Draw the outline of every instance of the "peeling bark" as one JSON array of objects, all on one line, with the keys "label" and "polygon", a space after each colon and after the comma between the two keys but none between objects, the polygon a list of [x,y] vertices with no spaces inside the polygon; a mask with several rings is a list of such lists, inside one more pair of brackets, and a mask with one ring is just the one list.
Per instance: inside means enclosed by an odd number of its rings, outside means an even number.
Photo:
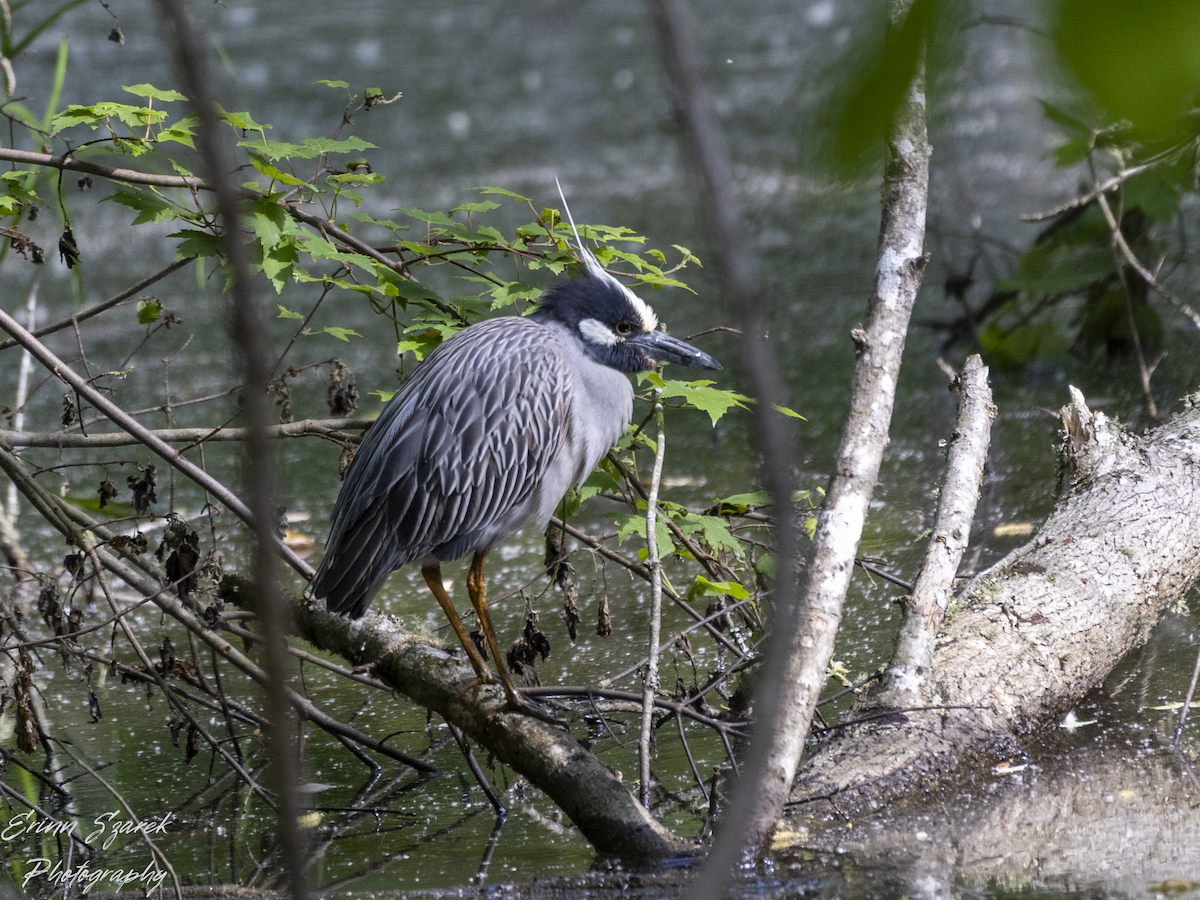
[{"label": "peeling bark", "polygon": [[872,707],[911,708],[924,702],[936,637],[951,598],[954,578],[968,544],[989,444],[991,420],[995,413],[987,380],[988,370],[978,355],[969,357],[956,384],[961,396],[958,421],[949,449],[947,471],[940,494],[936,522],[921,569],[908,600],[890,665],[881,686],[872,696]]},{"label": "peeling bark", "polygon": [[1188,407],[1173,420],[1140,438],[1123,431],[1102,413],[1091,413],[1079,391],[1071,389],[1072,402],[1064,408],[1063,474],[1058,504],[1035,538],[971,581],[951,605],[934,654],[930,700],[942,708],[870,718],[869,701],[851,711],[847,726],[812,758],[794,787],[791,802],[804,804],[795,816],[810,815],[808,802],[836,797],[840,808],[882,803],[934,785],[967,761],[1013,748],[1017,736],[1063,713],[1098,684],[1126,653],[1143,642],[1164,611],[1181,600],[1200,575],[1200,396],[1190,397]]}]

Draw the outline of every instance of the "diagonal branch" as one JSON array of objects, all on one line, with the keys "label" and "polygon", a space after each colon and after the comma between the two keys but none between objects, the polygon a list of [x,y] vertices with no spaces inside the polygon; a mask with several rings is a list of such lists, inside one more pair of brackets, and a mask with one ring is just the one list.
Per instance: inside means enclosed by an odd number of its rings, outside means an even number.
[{"label": "diagonal branch", "polygon": [[1097,192],[1096,198],[1110,230],[1114,242],[1130,265],[1147,284],[1171,303],[1180,312],[1187,317],[1200,329],[1200,314],[1193,308],[1160,283],[1156,276],[1139,260],[1128,244],[1103,192]]}]

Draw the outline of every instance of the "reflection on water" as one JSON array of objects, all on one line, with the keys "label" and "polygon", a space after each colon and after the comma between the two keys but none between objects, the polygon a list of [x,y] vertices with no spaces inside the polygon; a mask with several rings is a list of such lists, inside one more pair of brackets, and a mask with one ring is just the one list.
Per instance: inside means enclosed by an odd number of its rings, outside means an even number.
[{"label": "reflection on water", "polygon": [[1085,700],[1056,728],[1026,742],[1023,756],[983,770],[965,769],[953,783],[933,786],[919,808],[885,808],[850,822],[822,810],[812,831],[793,838],[802,851],[794,858],[805,868],[813,857],[832,854],[866,868],[890,871],[896,885],[923,895],[950,896],[959,888],[987,892],[1074,896],[1132,896],[1183,893],[1200,887],[1195,849],[1200,843],[1200,786],[1195,749],[1196,723],[1190,724],[1179,755],[1169,750],[1179,710],[1157,709],[1181,698],[1196,650],[1197,619],[1193,617],[1169,617],[1152,640],[1114,671],[1102,689]]},{"label": "reflection on water", "polygon": [[[226,7],[196,5],[225,64],[225,93],[283,140],[333,132],[340,122],[346,94],[314,81],[325,78],[404,95],[397,104],[359,114],[352,131],[377,145],[371,167],[388,178],[375,216],[401,206],[444,209],[474,197],[471,187],[498,184],[553,206],[555,174],[586,219],[628,225],[662,248],[679,243],[707,256],[644,6],[631,0],[601,3],[368,2],[346,5],[296,0],[230,1]],[[860,34],[879,28],[877,3],[765,2],[701,3],[702,32],[749,215],[766,267],[794,407],[804,415],[799,466],[804,488],[822,485],[840,435],[853,350],[847,334],[861,319],[872,271],[878,218],[876,181],[834,181],[814,169],[816,111],[840,75],[835,65]],[[977,27],[965,32],[958,81],[943,86],[934,110],[931,265],[916,320],[947,316],[939,279],[966,266],[975,230],[1018,244],[1029,239],[1017,216],[1070,194],[1074,176],[1053,170],[1046,156],[1051,140],[1034,97],[1059,90],[1039,75],[1040,36],[1023,28]],[[350,890],[434,889],[466,884],[488,849],[494,820],[444,728],[406,705],[336,695],[314,674],[308,689],[330,712],[409,747],[426,747],[447,774],[429,783],[408,772],[371,788],[377,816],[335,818],[369,778],[320,734],[309,741],[310,781],[329,785],[316,802],[340,831],[320,849],[317,877]],[[173,810],[192,797],[187,826],[168,850],[182,869],[223,879],[248,878],[271,818],[246,790],[205,789],[203,761],[181,769],[180,751],[164,742],[169,715],[161,702],[100,673],[98,687],[106,717],[93,726],[73,689],[55,695],[55,725],[74,731],[93,760],[112,760],[109,775],[140,809]],[[918,326],[910,337],[892,439],[864,538],[863,553],[887,557],[887,567],[911,579],[936,500],[930,490],[943,468],[939,441],[953,429],[954,402],[936,365],[937,336]],[[1037,411],[1064,402],[1066,374],[1052,371],[1040,378],[994,375],[999,413],[976,534],[981,568],[1023,540],[992,536],[997,522],[1039,522],[1053,502],[1055,419]],[[43,103],[60,36],[69,33],[71,57],[64,102],[90,103],[119,94],[121,84],[174,85],[150,3],[113,4],[127,40],[121,47],[106,40],[113,20],[99,5],[82,7],[39,39],[18,66],[21,91]],[[166,373],[178,398],[205,396],[228,388],[228,345],[212,274],[188,268],[156,287],[182,325],[156,336],[149,359],[168,358],[192,342],[170,369],[144,365],[129,373],[124,390],[160,398]],[[669,468],[682,480],[669,499],[698,506],[742,489],[757,459],[747,440],[748,415],[734,413],[712,432],[701,417],[672,417]],[[123,289],[130,277],[168,262],[167,227],[142,226],[143,241],[128,239],[128,212],[100,202],[100,189],[73,199],[88,303]],[[606,641],[588,634],[572,647],[560,629],[542,681],[583,684],[641,657],[643,597],[625,578],[599,570],[581,573],[581,601],[611,596],[618,633]],[[489,860],[488,883],[580,874],[593,854],[543,800],[520,799]],[[848,602],[837,658],[857,677],[877,667],[896,623],[893,587],[859,576]],[[294,443],[280,450],[286,505],[311,516],[318,541],[335,494],[336,449]],[[341,300],[335,318],[367,338],[312,348],[313,360],[340,353],[358,374],[363,395],[395,383],[391,345],[368,312]],[[667,289],[652,299],[662,318],[679,335],[724,321],[711,268],[691,274],[693,293]],[[443,627],[414,572],[395,575],[377,604],[417,627]],[[521,584],[540,566],[539,537],[527,533],[496,553],[493,584]],[[1137,410],[1136,385],[1125,371],[1071,372],[1086,392],[1110,395],[1115,411]],[[842,889],[841,877],[781,871],[746,888],[766,896]],[[60,267],[46,267],[39,286],[47,318],[73,309],[73,288]],[[98,338],[95,366],[116,368],[142,337],[120,328]],[[235,411],[229,399],[177,410],[177,424],[213,424]],[[688,781],[680,748],[664,740],[656,766],[673,790]],[[1158,377],[1181,386],[1198,382],[1195,354],[1170,354]],[[314,378],[297,383],[296,418],[322,413],[325,388]],[[706,810],[696,796],[680,796],[669,824],[691,834]],[[977,862],[969,877],[1019,880],[1033,863],[1009,853],[1006,874]],[[1165,769],[1136,755],[1113,778],[1134,785]],[[62,395],[48,386],[36,393],[32,416],[55,423]],[[1105,771],[1112,761],[1077,746],[1054,751],[1078,758],[1081,776]],[[215,475],[235,482],[236,452],[224,447],[205,460]],[[855,873],[885,895],[894,873],[878,860]],[[522,609],[517,598],[497,610],[497,629],[515,634]],[[1122,705],[1104,733],[1121,734],[1143,715]],[[733,340],[717,335],[705,347],[723,360],[737,359]],[[7,263],[4,287],[6,309],[24,289]],[[989,4],[996,17],[1030,15],[1027,3]],[[1060,858],[1064,887],[1078,866],[1095,871],[1082,856]],[[32,550],[46,561],[62,556],[57,538],[47,538]],[[697,736],[700,765],[710,768],[722,753]],[[103,810],[109,797],[81,791],[80,808]],[[631,752],[612,736],[612,762],[625,768]],[[716,665],[711,651],[697,648],[699,670]],[[5,385],[16,359],[11,351],[0,358]],[[803,859],[802,871],[824,871],[816,854]],[[53,346],[70,357],[74,339],[62,336]],[[592,510],[590,524],[611,527],[602,510]],[[46,670],[48,692],[68,679]],[[1180,847],[1173,831],[1162,839],[1174,854]],[[691,663],[675,656],[665,666],[686,669]],[[721,384],[736,387],[736,363]],[[987,853],[982,824],[977,853]]]}]

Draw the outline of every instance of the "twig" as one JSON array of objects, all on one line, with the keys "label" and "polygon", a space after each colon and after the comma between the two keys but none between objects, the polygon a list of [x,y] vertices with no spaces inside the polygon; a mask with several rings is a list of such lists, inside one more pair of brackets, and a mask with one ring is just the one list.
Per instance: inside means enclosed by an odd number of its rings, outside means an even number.
[{"label": "twig", "polygon": [[[90,777],[102,786],[123,808],[130,821],[139,826],[142,824],[135,812],[119,791],[112,785],[97,771],[91,767],[72,751],[68,742],[57,740],[58,745],[74,762],[88,773]],[[146,828],[138,828],[138,833],[141,839],[147,846],[154,858],[156,869],[160,862],[170,875],[173,882],[176,898],[182,900],[183,896],[179,880],[169,859],[165,854],[149,836]]]},{"label": "twig", "polygon": [[1039,212],[1019,215],[1020,220],[1027,222],[1039,222],[1055,218],[1066,212],[1083,207],[1100,197],[1117,188],[1130,178],[1155,166],[1158,162],[1150,162],[1118,172],[1098,185],[1093,181],[1093,189],[1075,198],[1049,210]]},{"label": "twig", "polygon": [[912,591],[914,586],[913,583],[891,574],[860,557],[855,559],[855,564],[870,575],[874,575],[888,582],[903,588],[908,591]]},{"label": "twig", "polygon": [[[215,393],[173,402],[172,407],[177,410],[183,407],[196,405],[224,398],[241,392],[242,386],[237,385]],[[158,404],[151,407],[127,411],[128,416],[135,417],[159,413],[164,411],[166,404]],[[72,427],[71,432],[76,428],[84,429],[98,423],[106,420],[106,416],[101,415],[81,420],[77,425]]]},{"label": "twig", "polygon": [[[282,204],[291,216],[323,233],[333,237],[345,245],[385,266],[411,281],[417,281],[407,273],[405,265],[389,258],[369,244],[354,237],[328,220],[306,212],[290,204]],[[460,312],[442,301],[433,297],[429,297],[425,299],[446,315],[466,324]]]},{"label": "twig", "polygon": [[[0,430],[0,443],[11,448],[36,447],[54,449],[89,449],[139,445],[145,442],[129,432],[120,432],[83,434],[70,432],[32,432]],[[307,419],[289,423],[269,426],[265,430],[266,438],[273,439],[319,436],[340,440],[355,438],[346,431],[362,431],[374,423],[371,419],[333,418],[329,419]],[[208,442],[244,441],[248,439],[248,428],[219,427],[189,428],[146,429],[146,434],[166,443],[179,443],[193,446]]]},{"label": "twig", "polygon": [[[615,562],[646,581],[650,581],[650,573],[642,566],[629,560],[619,553],[607,547],[595,538],[556,517],[551,517],[550,522],[604,557]],[[662,590],[669,598],[698,622],[704,621],[705,617],[665,583]],[[705,626],[710,635],[739,658],[745,657],[745,651],[710,623]]]},{"label": "twig", "polygon": [[1188,690],[1185,697],[1170,749],[1175,752],[1179,744],[1187,717],[1188,712],[1197,688],[1197,683],[1200,678],[1200,653],[1198,653]]},{"label": "twig", "polygon": [[[254,527],[254,517],[248,507],[235,494],[198,466],[188,460],[168,444],[155,436],[77,374],[3,310],[0,308],[0,326],[24,346],[49,370],[115,423],[164,460],[207,490],[248,525]],[[278,538],[274,538],[275,550],[304,578],[311,578],[313,568]]]},{"label": "twig", "polygon": [[[1152,371],[1147,365],[1137,324],[1133,310],[1131,289],[1118,257],[1118,244],[1123,245],[1123,254],[1132,261],[1133,257],[1121,229],[1120,223],[1113,214],[1102,192],[1097,192],[1097,198],[1109,227],[1112,237],[1110,249],[1114,258],[1114,266],[1122,291],[1126,320],[1138,365],[1141,385],[1150,418],[1156,422],[1160,420],[1151,385]],[[1097,181],[1093,147],[1089,145],[1088,164],[1093,183]]]},{"label": "twig", "polygon": [[[660,643],[657,650],[660,654],[679,638],[724,617],[744,605],[754,602],[755,598],[751,597],[738,601],[707,616],[675,634],[666,641]],[[605,678],[599,682],[601,687],[609,687],[626,677],[634,673],[647,664],[648,656],[616,674]]]},{"label": "twig", "polygon": [[499,820],[504,820],[507,816],[507,811],[476,759],[461,729],[452,723],[446,722],[447,726],[458,745],[466,760],[469,768],[483,792],[494,809]]},{"label": "twig", "polygon": [[[76,314],[52,324],[31,331],[32,335],[37,338],[74,326],[122,303],[156,282],[194,261],[194,257],[174,261],[162,269],[112,297]],[[10,338],[0,341],[0,351],[18,345],[16,340]]]},{"label": "twig", "polygon": [[268,805],[275,806],[272,799],[250,776],[244,769],[209,732],[178,697],[163,675],[160,675],[126,620],[127,611],[119,611],[103,572],[104,567],[96,548],[83,534],[75,533],[74,537],[78,546],[84,547],[93,564],[102,592],[127,640],[139,658],[146,672],[154,681],[166,699],[210,745],[219,756],[251,786]]},{"label": "twig", "polygon": [[[46,821],[61,824],[72,842],[91,852],[95,852],[95,848],[76,834],[77,828],[68,828],[40,805],[31,801],[22,794],[9,786],[6,782],[0,779],[0,794],[4,795],[38,814]],[[0,749],[0,753],[4,756],[6,765],[10,762],[15,762],[24,769],[50,785],[59,792],[65,793],[62,788],[49,782],[31,769],[23,764],[7,750]]]},{"label": "twig", "polygon": [[[592,699],[596,697],[629,702],[640,705],[644,696],[637,692],[614,689],[588,685],[582,686],[571,686],[560,685],[522,688],[522,693],[531,697],[580,697]],[[680,703],[656,696],[653,701],[655,707],[682,715],[720,731],[738,733],[746,723],[738,722],[726,722],[711,717],[692,709],[689,703]]]},{"label": "twig", "polygon": [[[210,181],[192,176],[157,175],[129,169],[109,167],[74,158],[71,154],[58,156],[0,147],[0,160],[45,166],[61,170],[80,171],[121,182],[216,192],[219,187]],[[279,203],[288,215],[310,226],[394,271],[409,280],[414,280],[407,273],[405,264],[390,259],[367,243],[354,237],[328,220],[301,209],[290,201]],[[462,321],[462,315],[450,305],[431,296],[425,299],[447,315]],[[260,196],[257,192],[239,190],[237,196],[243,199],[254,199]]]},{"label": "twig", "polygon": [[699,787],[706,801],[710,799],[709,794],[705,786],[694,759],[687,741],[683,723],[682,715],[677,713],[675,717],[680,739],[696,783]]},{"label": "twig", "polygon": [[[222,712],[227,718],[236,717],[239,721],[257,728],[265,728],[266,720],[251,709],[241,704],[226,700],[220,693],[198,694],[184,689],[176,685],[172,685],[172,690],[181,698],[213,712]],[[124,679],[157,686],[155,679],[143,669],[128,665],[96,652],[76,647],[70,650],[76,657],[110,667]],[[231,735],[239,761],[243,761],[235,736]],[[236,770],[230,769],[231,774],[237,775]]]},{"label": "twig", "polygon": [[[352,670],[304,650],[289,645],[288,650],[291,655],[300,660],[325,669],[349,680],[354,681],[375,689],[391,692],[392,688],[383,682]],[[226,621],[223,626],[225,630],[239,637],[245,642],[262,642],[264,637],[248,629],[242,628]]]},{"label": "twig", "polygon": [[[703,549],[699,544],[683,531],[681,527],[669,515],[662,518],[670,530],[674,539],[686,547],[713,580],[740,581],[736,573],[717,558]],[[634,473],[630,472],[615,452],[610,451],[606,457],[618,470],[626,481],[645,502],[648,498],[648,493]]]},{"label": "twig", "polygon": [[643,689],[642,712],[639,746],[641,801],[649,810],[651,774],[650,759],[653,734],[653,700],[658,688],[658,648],[661,626],[662,598],[662,571],[657,542],[658,497],[665,455],[665,433],[661,392],[656,390],[653,407],[656,426],[655,458],[647,501],[646,524],[647,557],[645,565],[651,576],[651,597],[649,654]]},{"label": "twig", "polygon": [[505,823],[505,819],[498,816],[489,837],[474,878],[472,884],[481,885],[485,882],[495,850],[498,845]]},{"label": "twig", "polygon": [[1105,218],[1115,243],[1130,265],[1147,284],[1164,297],[1193,322],[1196,327],[1200,330],[1200,314],[1159,282],[1155,275],[1141,263],[1129,246],[1103,193],[1097,195],[1097,201]]},{"label": "twig", "polygon": [[864,714],[848,720],[831,724],[824,724],[814,731],[829,732],[848,728],[868,722],[902,716],[909,713],[954,710],[976,710],[981,708],[977,705],[965,704],[951,704],[934,705],[904,707],[893,709],[885,709]]}]

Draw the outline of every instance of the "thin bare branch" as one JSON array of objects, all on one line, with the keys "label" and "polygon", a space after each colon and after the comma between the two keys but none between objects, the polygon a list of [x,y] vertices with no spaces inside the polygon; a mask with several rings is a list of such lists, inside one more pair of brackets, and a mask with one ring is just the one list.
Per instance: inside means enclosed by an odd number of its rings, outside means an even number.
[{"label": "thin bare branch", "polygon": [[1040,222],[1055,218],[1067,212],[1084,207],[1098,198],[1118,188],[1128,179],[1155,166],[1157,162],[1150,162],[1123,170],[1098,184],[1094,184],[1092,189],[1081,195],[1054,208],[1040,212],[1019,215],[1022,222]]},{"label": "thin bare branch", "polygon": [[639,740],[640,788],[642,805],[649,809],[651,792],[651,745],[653,737],[653,701],[659,687],[658,666],[658,648],[661,626],[662,600],[662,564],[659,557],[657,534],[658,496],[661,483],[666,443],[661,392],[656,390],[653,409],[656,426],[655,458],[647,500],[646,523],[647,558],[645,565],[651,576],[651,596],[649,654],[642,695],[642,717]]},{"label": "thin bare branch", "polygon": [[[194,258],[176,260],[163,268],[110,298],[71,316],[49,325],[44,326],[31,332],[33,337],[38,338],[75,326],[126,301],[155,283],[193,262]],[[11,337],[0,342],[0,351],[16,346],[18,342]]]},{"label": "thin bare branch", "polygon": [[[650,573],[642,566],[629,560],[619,553],[606,546],[594,537],[555,517],[551,517],[550,523],[563,529],[565,533],[575,538],[592,550],[623,567],[647,582],[651,579]],[[663,591],[672,601],[699,623],[705,622],[705,617],[672,589],[664,583]],[[710,635],[739,658],[744,658],[745,652],[710,622],[704,626]]]},{"label": "thin bare branch", "polygon": [[[638,692],[622,690],[590,685],[558,685],[525,688],[522,692],[532,697],[573,697],[591,699],[600,698],[627,702],[640,708],[643,696]],[[745,728],[745,723],[737,721],[723,721],[696,711],[688,702],[678,702],[655,696],[653,703],[655,707],[693,720],[722,732],[740,733]]]},{"label": "thin bare branch", "polygon": [[[86,434],[71,432],[23,432],[0,430],[0,443],[10,448],[91,449],[142,445],[144,441],[129,432],[96,433]],[[374,422],[369,419],[334,418],[330,419],[307,419],[285,424],[269,426],[265,429],[266,438],[275,439],[315,436],[329,437],[339,440],[357,440],[356,436],[344,433],[350,431],[363,431]],[[203,428],[146,429],[146,434],[166,443],[185,444],[191,446],[209,442],[238,442],[248,440],[248,428],[215,426]]]},{"label": "thin bare branch", "polygon": [[[120,792],[99,773],[72,751],[69,742],[58,741],[59,748],[67,755],[94,780],[104,788],[122,807],[131,822],[138,826],[142,824],[136,813]],[[177,875],[169,859],[165,854],[149,836],[148,829],[138,827],[138,835],[151,852],[156,869],[160,863],[171,877],[173,883],[175,897],[182,900],[183,896],[182,889]]]},{"label": "thin bare branch", "polygon": [[1196,327],[1200,330],[1200,313],[1160,283],[1156,276],[1140,261],[1129,246],[1105,196],[1102,192],[1097,194],[1096,198],[1110,230],[1115,243],[1129,264],[1148,285],[1165,298],[1180,312],[1191,320]]},{"label": "thin bare branch", "polygon": [[947,473],[941,488],[934,528],[919,575],[905,606],[905,613],[887,674],[879,689],[866,700],[865,706],[910,707],[925,700],[936,638],[951,597],[954,579],[968,544],[989,444],[991,423],[995,413],[987,379],[988,371],[977,354],[966,361],[958,382],[960,409],[948,456]]}]

